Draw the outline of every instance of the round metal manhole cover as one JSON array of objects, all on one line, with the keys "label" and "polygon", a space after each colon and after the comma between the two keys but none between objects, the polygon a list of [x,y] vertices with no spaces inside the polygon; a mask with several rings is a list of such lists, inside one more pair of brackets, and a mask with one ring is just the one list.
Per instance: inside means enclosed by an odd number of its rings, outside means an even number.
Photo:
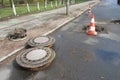
[{"label": "round metal manhole cover", "polygon": [[49,38],[47,37],[38,37],[34,39],[34,42],[41,44],[41,43],[45,43],[49,41]]},{"label": "round metal manhole cover", "polygon": [[26,55],[26,58],[29,60],[38,60],[44,58],[47,54],[47,52],[45,50],[39,49],[38,50],[34,50],[30,52]]},{"label": "round metal manhole cover", "polygon": [[55,56],[55,51],[50,48],[46,47],[34,47],[36,48],[31,48],[23,51],[21,52],[20,53],[16,58],[16,62],[22,67],[29,69],[33,69],[31,70],[38,69],[36,68],[42,69],[49,66],[52,61],[54,60]]},{"label": "round metal manhole cover", "polygon": [[55,38],[51,37],[52,36],[38,36],[40,37],[36,37],[31,39],[27,42],[27,46],[32,47],[41,47],[41,46],[45,47],[49,47],[53,46],[53,45],[55,42]]}]

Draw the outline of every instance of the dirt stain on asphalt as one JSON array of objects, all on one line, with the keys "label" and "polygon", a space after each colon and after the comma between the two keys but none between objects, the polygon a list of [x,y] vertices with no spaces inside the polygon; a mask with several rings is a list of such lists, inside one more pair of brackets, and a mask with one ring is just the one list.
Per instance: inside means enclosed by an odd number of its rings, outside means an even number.
[{"label": "dirt stain on asphalt", "polygon": [[88,50],[86,49],[78,48],[74,48],[69,52],[71,52],[70,55],[71,59],[74,59],[76,61],[80,61],[78,62],[83,61],[91,61],[95,60],[95,56],[93,52],[86,51]]}]

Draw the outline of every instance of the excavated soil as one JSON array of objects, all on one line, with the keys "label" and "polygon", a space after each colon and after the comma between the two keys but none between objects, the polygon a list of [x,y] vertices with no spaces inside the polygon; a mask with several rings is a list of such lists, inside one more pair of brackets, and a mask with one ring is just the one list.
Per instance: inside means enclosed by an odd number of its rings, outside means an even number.
[{"label": "excavated soil", "polygon": [[[95,25],[95,30],[99,33],[108,33],[108,31],[107,27],[99,24]],[[82,29],[83,32],[86,32],[88,30],[89,26],[90,25],[85,25]]]},{"label": "excavated soil", "polygon": [[120,20],[112,20],[111,23],[118,24],[120,24]]}]

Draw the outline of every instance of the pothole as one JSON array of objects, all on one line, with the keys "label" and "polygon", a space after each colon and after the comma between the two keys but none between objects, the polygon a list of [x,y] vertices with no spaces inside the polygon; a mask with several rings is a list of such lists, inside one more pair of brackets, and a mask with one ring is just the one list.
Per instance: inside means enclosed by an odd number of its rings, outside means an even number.
[{"label": "pothole", "polygon": [[118,24],[120,24],[120,20],[112,20],[111,23]]},{"label": "pothole", "polygon": [[[99,24],[96,24],[95,26],[95,30],[99,33],[106,33],[107,35],[108,31],[107,27]],[[89,26],[90,25],[84,25],[83,29],[82,27],[82,32],[86,32],[88,30]]]},{"label": "pothole", "polygon": [[17,28],[13,30],[8,33],[7,38],[10,40],[15,41],[22,40],[26,38],[27,34],[26,35],[27,30],[22,28]]}]

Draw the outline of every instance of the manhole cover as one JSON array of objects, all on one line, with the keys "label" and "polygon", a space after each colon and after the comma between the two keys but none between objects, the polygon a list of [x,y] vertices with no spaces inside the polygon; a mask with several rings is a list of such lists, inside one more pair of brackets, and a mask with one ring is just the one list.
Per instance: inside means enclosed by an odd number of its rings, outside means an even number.
[{"label": "manhole cover", "polygon": [[36,49],[38,50],[34,50],[30,52],[26,55],[26,58],[29,60],[37,60],[41,59],[47,55],[47,52],[46,51],[41,49]]},{"label": "manhole cover", "polygon": [[38,47],[40,48],[36,47],[38,48],[34,48],[28,49],[26,50],[21,52],[16,58],[16,62],[22,67],[33,70],[44,69],[44,68],[49,66],[52,61],[54,60],[55,56],[55,52],[51,49],[47,47]]},{"label": "manhole cover", "polygon": [[34,39],[34,43],[35,42],[40,44],[45,43],[49,41],[49,38],[47,37],[38,37]]},{"label": "manhole cover", "polygon": [[111,23],[118,24],[120,24],[120,20],[112,20]]},{"label": "manhole cover", "polygon": [[38,46],[51,47],[55,42],[55,38],[54,38],[50,36],[38,36],[40,37],[36,37],[31,39],[27,42],[27,46],[32,47],[40,47]]}]

